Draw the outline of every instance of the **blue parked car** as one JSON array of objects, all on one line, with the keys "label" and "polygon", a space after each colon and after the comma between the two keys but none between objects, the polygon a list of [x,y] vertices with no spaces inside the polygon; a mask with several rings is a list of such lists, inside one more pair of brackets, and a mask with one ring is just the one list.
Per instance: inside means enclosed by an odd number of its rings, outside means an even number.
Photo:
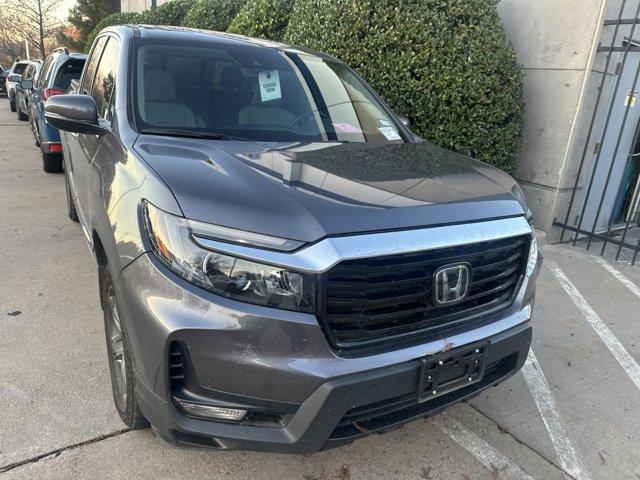
[{"label": "blue parked car", "polygon": [[[41,64],[40,60],[36,60],[28,64],[21,77],[21,81],[16,84],[14,99],[16,107],[17,118],[22,121],[28,120],[29,116],[29,104],[32,94],[32,84],[37,78],[41,68]],[[28,88],[23,88],[24,84]]]},{"label": "blue parked car", "polygon": [[[72,80],[79,80],[88,55],[79,53],[70,53],[66,46],[54,50],[46,59],[37,79],[32,82],[31,93],[31,99],[29,103],[29,116],[36,146],[40,146],[44,172],[62,172],[62,149],[59,130],[55,128],[45,120],[44,111],[44,105],[47,99],[55,95],[66,93],[70,86]],[[25,87],[30,86],[26,82]]]}]

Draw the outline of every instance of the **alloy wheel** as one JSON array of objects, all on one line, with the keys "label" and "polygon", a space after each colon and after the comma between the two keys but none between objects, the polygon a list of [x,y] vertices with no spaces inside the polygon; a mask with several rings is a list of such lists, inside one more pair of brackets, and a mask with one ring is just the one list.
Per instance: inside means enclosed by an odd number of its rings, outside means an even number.
[{"label": "alloy wheel", "polygon": [[108,294],[108,304],[110,316],[108,324],[108,338],[110,350],[109,354],[111,355],[113,363],[113,373],[115,377],[115,381],[116,393],[123,405],[126,405],[127,397],[127,391],[126,358],[124,350],[124,341],[120,318],[118,311],[114,289],[110,286]]}]

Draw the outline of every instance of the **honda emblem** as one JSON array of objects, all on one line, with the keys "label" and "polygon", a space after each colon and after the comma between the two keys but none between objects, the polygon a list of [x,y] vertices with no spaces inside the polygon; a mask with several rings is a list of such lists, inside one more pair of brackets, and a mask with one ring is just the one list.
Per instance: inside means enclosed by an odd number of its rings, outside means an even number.
[{"label": "honda emblem", "polygon": [[460,302],[467,296],[471,282],[471,265],[467,263],[446,265],[437,269],[434,274],[434,283],[433,287],[434,295],[434,301],[436,305],[447,305]]}]

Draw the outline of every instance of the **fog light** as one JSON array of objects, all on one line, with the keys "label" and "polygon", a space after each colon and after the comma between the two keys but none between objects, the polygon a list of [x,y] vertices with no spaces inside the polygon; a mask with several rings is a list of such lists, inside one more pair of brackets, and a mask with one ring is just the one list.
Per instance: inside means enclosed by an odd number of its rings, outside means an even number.
[{"label": "fog light", "polygon": [[247,410],[219,407],[208,405],[192,403],[178,400],[177,403],[182,410],[189,415],[194,416],[220,420],[232,421],[237,422],[243,419],[247,413]]}]

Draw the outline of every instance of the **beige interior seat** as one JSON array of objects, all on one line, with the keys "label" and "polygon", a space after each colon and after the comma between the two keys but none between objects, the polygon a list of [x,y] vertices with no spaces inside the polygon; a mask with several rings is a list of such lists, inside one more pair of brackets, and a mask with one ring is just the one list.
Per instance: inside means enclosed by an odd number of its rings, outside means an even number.
[{"label": "beige interior seat", "polygon": [[145,98],[144,113],[146,118],[146,122],[153,125],[166,125],[174,127],[195,128],[204,126],[203,120],[198,116],[188,107],[176,101],[176,87],[173,77],[165,71],[161,70],[150,70],[145,73],[144,83],[145,91]]}]

